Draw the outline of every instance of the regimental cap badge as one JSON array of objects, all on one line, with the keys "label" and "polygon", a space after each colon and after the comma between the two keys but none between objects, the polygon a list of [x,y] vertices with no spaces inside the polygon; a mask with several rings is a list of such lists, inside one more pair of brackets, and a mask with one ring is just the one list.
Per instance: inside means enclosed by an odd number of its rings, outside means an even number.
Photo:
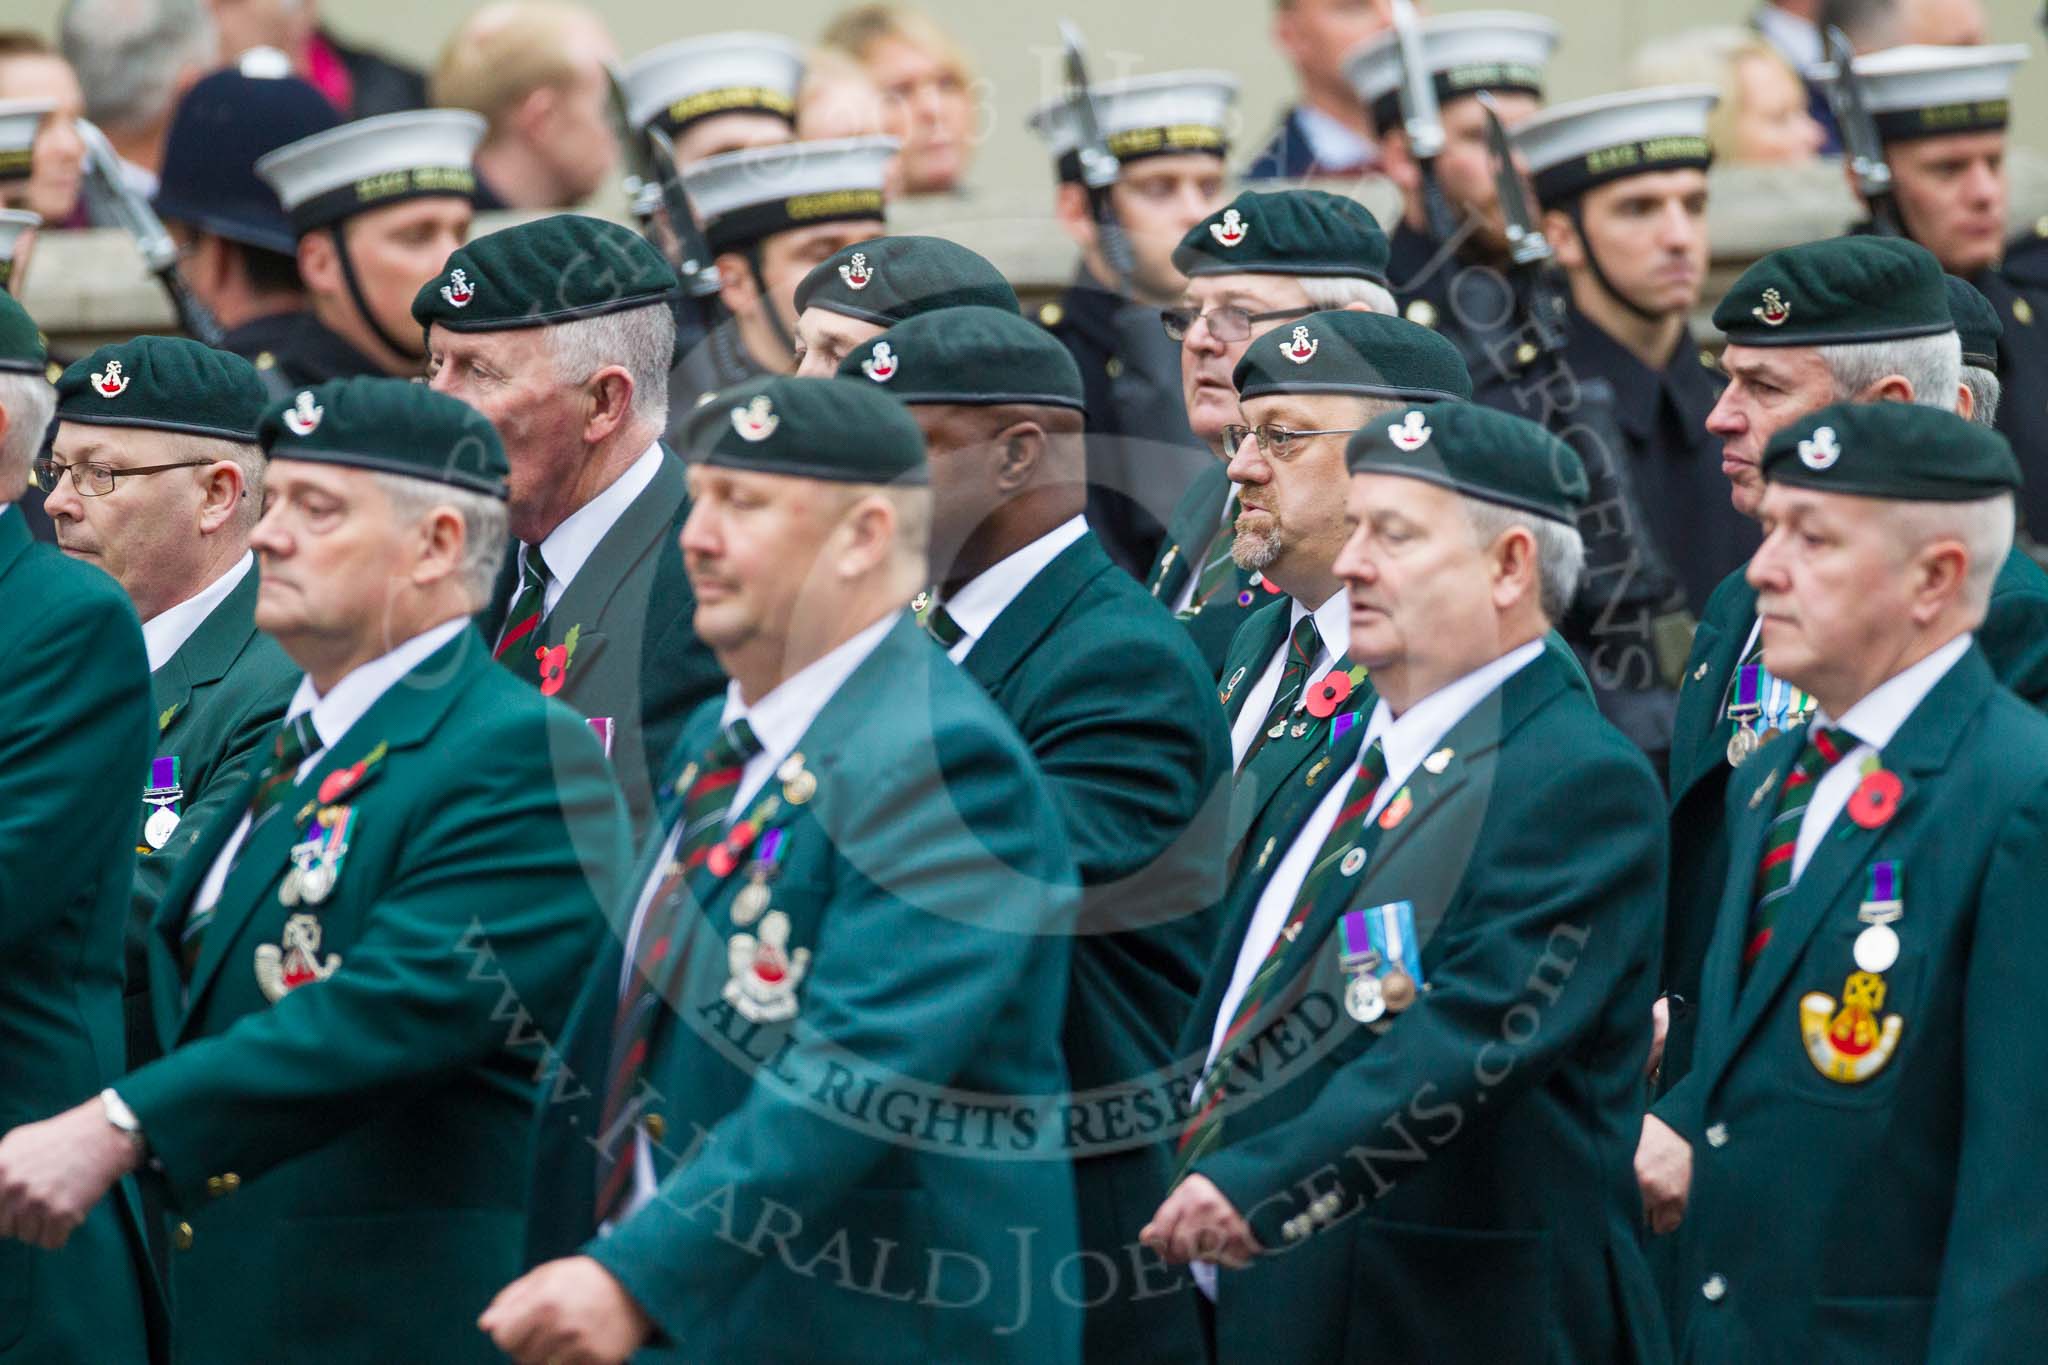
[{"label": "regimental cap badge", "polygon": [[888,383],[898,371],[898,360],[887,340],[876,343],[871,356],[861,362],[861,369],[873,382]]},{"label": "regimental cap badge", "polygon": [[94,389],[102,398],[111,399],[120,395],[129,386],[130,380],[123,372],[123,365],[119,359],[108,360],[105,370],[93,372],[91,378]]},{"label": "regimental cap badge", "polygon": [[844,283],[851,289],[857,291],[864,289],[874,279],[874,270],[868,265],[865,253],[857,252],[851,256],[849,262],[840,266],[838,272]]},{"label": "regimental cap badge", "polygon": [[1761,304],[1751,310],[1753,315],[1766,326],[1777,327],[1787,321],[1791,311],[1789,302],[1783,299],[1776,288],[1768,288],[1763,291]]},{"label": "regimental cap badge", "polygon": [[745,408],[736,407],[731,410],[731,420],[735,430],[745,441],[756,442],[767,440],[779,426],[780,418],[773,412],[770,398],[763,394],[755,396]]},{"label": "regimental cap badge", "polygon": [[462,268],[456,268],[450,272],[450,282],[439,291],[446,302],[458,309],[468,306],[475,296],[475,291]]},{"label": "regimental cap badge", "polygon": [[1809,469],[1820,471],[1832,466],[1841,458],[1842,451],[1838,443],[1834,429],[1829,425],[1816,428],[1811,438],[1800,440],[1797,448],[1800,459]]},{"label": "regimental cap badge", "polygon": [[1419,411],[1409,411],[1402,423],[1387,428],[1389,438],[1397,448],[1404,452],[1413,452],[1427,443],[1434,431],[1425,424],[1424,415]]},{"label": "regimental cap badge", "polygon": [[1308,326],[1302,325],[1293,328],[1290,341],[1280,343],[1279,348],[1286,357],[1296,364],[1304,364],[1314,356],[1319,345],[1319,340],[1310,338]]},{"label": "regimental cap badge", "polygon": [[324,409],[315,403],[312,392],[304,389],[297,396],[294,406],[283,414],[282,420],[287,428],[295,435],[302,437],[310,436],[318,426],[324,414]]},{"label": "regimental cap badge", "polygon": [[1248,234],[1249,224],[1245,222],[1237,209],[1229,208],[1224,211],[1220,222],[1210,224],[1209,230],[1214,239],[1225,248],[1233,248],[1242,243]]}]

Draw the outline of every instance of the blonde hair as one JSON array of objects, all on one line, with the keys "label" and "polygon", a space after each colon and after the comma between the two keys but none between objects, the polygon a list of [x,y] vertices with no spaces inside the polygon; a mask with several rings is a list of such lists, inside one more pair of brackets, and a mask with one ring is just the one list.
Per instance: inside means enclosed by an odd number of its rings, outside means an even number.
[{"label": "blonde hair", "polygon": [[1797,82],[1800,75],[1759,33],[1737,26],[1715,26],[1689,29],[1645,44],[1637,53],[1629,67],[1630,84],[1639,87],[1678,84],[1711,84],[1721,96],[1707,119],[1707,137],[1718,155],[1732,159],[1737,149],[1735,123],[1741,107],[1740,64],[1746,60],[1760,60],[1779,68]]},{"label": "blonde hair", "polygon": [[601,23],[590,9],[560,0],[500,0],[475,11],[451,35],[430,78],[430,101],[434,106],[474,110],[495,125],[534,90],[570,84],[580,72],[575,59],[578,38]]},{"label": "blonde hair", "polygon": [[871,46],[885,39],[895,38],[937,57],[965,83],[972,75],[972,68],[963,49],[938,24],[921,12],[904,6],[867,3],[841,12],[828,23],[820,39],[820,47],[837,50],[863,63]]}]

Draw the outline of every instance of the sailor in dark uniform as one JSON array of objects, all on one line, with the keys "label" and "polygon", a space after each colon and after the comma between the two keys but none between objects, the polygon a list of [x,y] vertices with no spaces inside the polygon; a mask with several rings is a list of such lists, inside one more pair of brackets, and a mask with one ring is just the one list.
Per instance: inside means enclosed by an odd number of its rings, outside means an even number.
[{"label": "sailor in dark uniform", "polygon": [[[1995,425],[2007,437],[2027,476],[2018,494],[2022,528],[2037,542],[2048,527],[2048,216],[2009,241],[2009,201],[2004,165],[2011,89],[2029,49],[2016,44],[1978,47],[1905,47],[1856,58],[1855,72],[1892,175],[1892,203],[1902,232],[1933,252],[1945,271],[1971,283],[1989,300],[2002,326],[1997,369],[2003,389]],[[1819,74],[1832,84],[1832,66]]]},{"label": "sailor in dark uniform", "polygon": [[473,153],[486,124],[468,111],[430,110],[386,115],[346,124],[292,142],[256,160],[255,173],[275,191],[297,237],[296,262],[308,299],[306,308],[275,324],[267,347],[291,389],[356,375],[420,376],[425,363],[424,340],[410,313],[412,297],[467,236],[473,212]]},{"label": "sailor in dark uniform", "polygon": [[[26,209],[0,208],[0,294],[11,294],[17,290],[17,260],[24,263],[32,247],[35,229],[41,225],[40,216]],[[33,538],[48,544],[55,543],[54,527],[43,507],[44,494],[31,476],[16,504],[21,508]],[[60,373],[62,367],[46,361],[47,369]],[[0,369],[20,369],[25,367],[18,364]]]},{"label": "sailor in dark uniform", "polygon": [[277,398],[291,386],[278,369],[275,351],[291,337],[307,298],[296,260],[297,236],[274,191],[253,171],[255,160],[281,147],[337,126],[340,120],[327,100],[310,84],[292,76],[256,77],[231,68],[205,77],[185,94],[173,114],[153,206],[185,253],[180,274],[227,331],[222,346],[254,363]]},{"label": "sailor in dark uniform", "polygon": [[1059,179],[1054,216],[1082,250],[1076,280],[1058,301],[1041,307],[1037,319],[1065,343],[1081,371],[1087,399],[1087,521],[1111,559],[1142,581],[1158,550],[1174,505],[1212,458],[1188,428],[1181,389],[1179,345],[1164,334],[1160,310],[1178,303],[1186,281],[1172,264],[1172,252],[1187,232],[1223,205],[1227,135],[1239,82],[1224,72],[1172,73],[1098,85],[1090,89],[1100,134],[1123,170],[1108,196],[1131,252],[1130,277],[1122,282],[1104,249],[1080,171],[1081,128],[1065,98],[1043,105],[1029,121],[1055,158]]},{"label": "sailor in dark uniform", "polygon": [[1421,167],[1412,152],[1402,116],[1403,65],[1398,37],[1390,31],[1348,57],[1345,71],[1378,128],[1386,174],[1403,189],[1403,211],[1390,236],[1389,276],[1406,319],[1438,330],[1460,347],[1476,375],[1478,353],[1496,333],[1515,330],[1522,310],[1507,277],[1508,249],[1480,94],[1490,95],[1504,124],[1512,128],[1542,107],[1544,70],[1560,39],[1558,25],[1533,14],[1488,13],[1448,15],[1424,20],[1418,25],[1423,63],[1436,91],[1445,141],[1432,166],[1433,177],[1457,230],[1447,243],[1432,229]]},{"label": "sailor in dark uniform", "polygon": [[675,438],[702,397],[756,375],[794,372],[795,289],[811,269],[845,247],[886,233],[884,179],[899,145],[893,138],[870,136],[760,147],[714,155],[690,166],[683,185],[718,264],[725,317],[699,344],[680,357],[670,379],[669,433]]}]

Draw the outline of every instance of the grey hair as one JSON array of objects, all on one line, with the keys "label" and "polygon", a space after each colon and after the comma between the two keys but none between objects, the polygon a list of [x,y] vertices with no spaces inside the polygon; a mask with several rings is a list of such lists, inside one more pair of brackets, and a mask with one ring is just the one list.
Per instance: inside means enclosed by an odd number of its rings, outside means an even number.
[{"label": "grey hair", "polygon": [[0,438],[0,503],[18,500],[25,490],[31,465],[41,447],[56,406],[56,392],[41,374],[0,372],[0,408],[8,418],[4,438]]},{"label": "grey hair", "polygon": [[1564,616],[1577,592],[1584,566],[1585,554],[1583,539],[1576,527],[1521,509],[1468,496],[1460,497],[1475,540],[1482,548],[1491,546],[1501,535],[1516,527],[1526,528],[1534,538],[1537,554],[1539,605],[1547,621],[1554,624]]},{"label": "grey hair", "polygon": [[267,459],[257,444],[186,434],[181,434],[174,448],[177,459],[233,462],[242,473],[245,495],[232,520],[244,534],[251,531],[260,519]]},{"label": "grey hair", "polygon": [[206,71],[214,67],[219,40],[214,22],[200,0],[68,0],[60,20],[60,47],[64,56],[75,69],[84,94],[86,116],[101,127],[122,130],[143,130],[168,117],[178,92],[178,79],[188,67]]},{"label": "grey hair", "polygon": [[1319,311],[1342,309],[1354,304],[1364,303],[1369,311],[1390,316],[1397,314],[1396,302],[1387,288],[1375,282],[1356,277],[1296,276],[1310,303]]},{"label": "grey hair", "polygon": [[544,330],[559,383],[581,385],[606,366],[617,365],[625,368],[633,381],[632,413],[659,431],[667,427],[668,383],[676,336],[675,316],[666,302],[552,325]]},{"label": "grey hair", "polygon": [[1893,502],[1888,504],[1896,534],[1894,541],[1902,561],[1933,541],[1951,538],[1963,544],[1969,560],[1961,599],[1972,612],[1973,624],[1982,623],[1996,580],[2013,547],[2016,521],[2015,499],[2007,492],[1990,497],[1960,502]]},{"label": "grey hair", "polygon": [[455,510],[462,517],[465,539],[459,575],[473,610],[479,610],[490,601],[508,540],[508,513],[505,501],[494,496],[415,476],[375,471],[372,476],[399,516],[419,521],[441,506]]},{"label": "grey hair", "polygon": [[1857,401],[1881,380],[1897,374],[1912,384],[1914,403],[1955,412],[1962,369],[1960,339],[1955,331],[1926,336],[1816,347],[1834,382],[1833,402]]},{"label": "grey hair", "polygon": [[2002,381],[1995,371],[1979,366],[1963,365],[1960,372],[1960,382],[1972,394],[1973,404],[1971,421],[1988,428],[1994,426],[1998,408],[2002,398]]}]

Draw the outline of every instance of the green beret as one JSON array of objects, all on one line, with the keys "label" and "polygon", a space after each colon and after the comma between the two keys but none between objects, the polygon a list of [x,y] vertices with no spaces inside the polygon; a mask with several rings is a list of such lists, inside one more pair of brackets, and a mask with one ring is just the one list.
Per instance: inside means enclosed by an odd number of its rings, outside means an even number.
[{"label": "green beret", "polygon": [[1813,346],[1869,342],[1937,334],[1954,329],[1939,262],[1925,248],[1901,238],[1860,235],[1813,242],[1772,251],[1743,273],[1715,309],[1711,322],[1731,343],[1752,346]]},{"label": "green beret", "polygon": [[897,235],[873,238],[844,248],[813,268],[798,284],[793,301],[798,314],[814,306],[887,328],[932,310],[962,306],[982,306],[1021,312],[1013,287],[989,261],[967,248],[940,237]]},{"label": "green beret", "polygon": [[256,440],[257,420],[269,397],[255,368],[244,358],[182,337],[142,336],[122,343],[103,346],[65,369],[57,381],[57,419],[68,422],[157,429],[247,443]]},{"label": "green beret", "polygon": [[453,331],[488,332],[543,326],[670,302],[680,287],[677,277],[662,255],[632,229],[591,216],[562,213],[526,222],[476,238],[451,252],[441,270],[416,293],[411,313],[424,330],[437,323]]},{"label": "green beret", "polygon": [[1765,480],[1799,487],[1906,501],[1970,501],[2016,490],[2023,482],[2021,469],[2005,437],[1948,411],[1917,404],[1883,402],[1829,405],[1780,430],[1768,443],[1760,465]]},{"label": "green beret", "polygon": [[1318,190],[1294,189],[1268,192],[1246,191],[1189,230],[1173,252],[1172,265],[1185,276],[1254,273],[1296,276],[1355,277],[1386,285],[1389,256],[1388,238],[1370,211],[1350,198]]},{"label": "green beret", "polygon": [[1470,399],[1473,391],[1469,373],[1458,348],[1433,330],[1404,319],[1358,310],[1333,310],[1310,314],[1290,327],[1286,322],[1250,343],[1232,375],[1241,399],[1284,393],[1340,393],[1418,403]]},{"label": "green beret", "polygon": [[1079,371],[1066,346],[1049,332],[1009,310],[989,307],[958,307],[924,313],[887,330],[855,348],[840,364],[838,376],[880,385],[899,403],[985,405],[1012,404],[1065,407],[1085,412],[1085,392]]},{"label": "green beret", "polygon": [[1996,372],[1999,367],[1998,351],[2003,332],[2002,320],[1987,297],[1973,285],[1952,275],[1943,275],[1950,313],[1960,338],[1963,364]]},{"label": "green beret", "polygon": [[905,407],[875,384],[844,379],[762,376],[722,390],[704,401],[688,418],[681,433],[681,452],[691,463],[827,481],[871,484],[928,482],[923,434]]},{"label": "green beret", "polygon": [[1570,447],[1535,422],[1481,405],[1440,401],[1393,414],[1352,434],[1346,446],[1346,466],[1352,474],[1383,473],[1412,476],[1484,501],[1509,506],[1571,525],[1588,494],[1588,483],[1580,458]]},{"label": "green beret", "polygon": [[270,459],[284,458],[348,466],[440,482],[504,499],[508,466],[501,441],[489,420],[466,403],[409,381],[378,377],[350,377],[299,391],[294,398],[273,404],[262,413],[257,439]]},{"label": "green beret", "polygon": [[0,290],[0,371],[43,374],[47,363],[47,353],[43,338],[34,321],[22,306],[4,290]]}]

